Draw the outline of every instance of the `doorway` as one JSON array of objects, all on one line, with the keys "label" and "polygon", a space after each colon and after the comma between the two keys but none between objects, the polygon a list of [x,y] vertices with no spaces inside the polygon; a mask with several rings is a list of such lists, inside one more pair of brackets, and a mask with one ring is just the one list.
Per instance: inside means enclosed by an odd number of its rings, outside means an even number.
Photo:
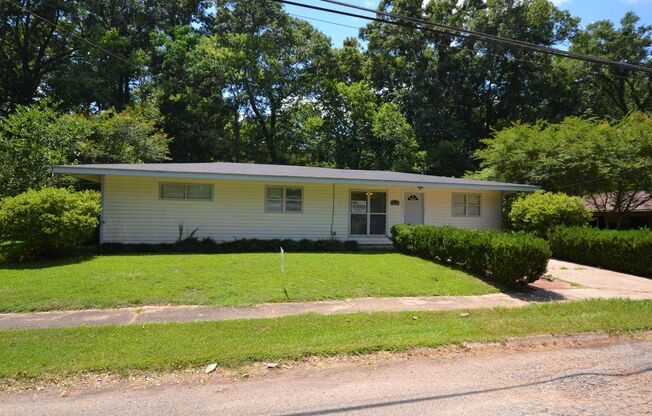
[{"label": "doorway", "polygon": [[404,223],[409,224],[424,224],[424,216],[423,193],[406,193],[404,200]]}]

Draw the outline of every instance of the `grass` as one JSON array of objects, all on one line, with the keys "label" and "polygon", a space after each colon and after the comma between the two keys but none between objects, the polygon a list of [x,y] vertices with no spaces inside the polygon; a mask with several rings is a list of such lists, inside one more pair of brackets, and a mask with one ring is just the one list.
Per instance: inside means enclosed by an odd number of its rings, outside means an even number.
[{"label": "grass", "polygon": [[322,300],[361,297],[439,295],[477,295],[498,292],[497,288],[465,272],[440,265],[422,259],[391,252],[357,253],[291,253],[286,255],[285,276],[280,275],[280,255],[267,253],[199,255],[190,254],[174,255],[107,255],[52,262],[0,265],[0,312],[15,312],[116,307],[158,304],[197,304],[223,306],[246,305],[268,302]]},{"label": "grass", "polygon": [[615,332],[652,329],[652,301],[633,301],[616,299],[531,305],[527,307],[472,310],[469,317],[460,317],[460,311],[437,312],[356,314],[331,316],[307,315],[270,319],[174,324],[157,324],[109,327],[10,331],[0,332],[0,378],[27,379],[43,376],[62,376],[82,372],[109,372],[125,374],[132,370],[171,370],[215,362],[222,366],[236,367],[253,361],[293,359],[314,355],[354,354],[384,350],[403,350],[416,347],[431,347],[468,341],[495,341],[517,336],[595,331]]}]

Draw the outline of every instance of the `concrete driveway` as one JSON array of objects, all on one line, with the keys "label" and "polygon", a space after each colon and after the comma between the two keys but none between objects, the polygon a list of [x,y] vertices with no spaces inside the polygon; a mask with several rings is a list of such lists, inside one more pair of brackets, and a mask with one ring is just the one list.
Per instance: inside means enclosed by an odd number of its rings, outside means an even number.
[{"label": "concrete driveway", "polygon": [[599,297],[603,298],[614,297],[627,297],[633,299],[648,299],[652,298],[652,278],[647,278],[578,264],[559,260],[550,260],[548,266],[548,273],[553,276],[583,287],[566,290],[559,292],[570,297]]},{"label": "concrete driveway", "polygon": [[270,370],[264,375],[231,381],[216,373],[187,381],[181,380],[143,388],[125,383],[89,391],[68,390],[62,398],[60,391],[37,391],[0,395],[0,415],[15,416],[50,415],[97,415],[101,416],[152,415],[284,415],[288,416],[353,415],[649,415],[652,410],[652,343],[647,339],[598,339],[566,342],[562,339],[474,348],[394,355],[380,354],[346,360],[325,359],[287,369]]}]

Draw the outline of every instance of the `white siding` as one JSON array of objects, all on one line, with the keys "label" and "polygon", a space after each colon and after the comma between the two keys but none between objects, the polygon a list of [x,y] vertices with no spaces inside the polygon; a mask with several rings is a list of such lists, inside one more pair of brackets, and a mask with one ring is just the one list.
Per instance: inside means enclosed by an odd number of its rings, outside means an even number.
[{"label": "white siding", "polygon": [[[104,180],[103,223],[102,237],[104,242],[145,243],[174,242],[178,236],[178,224],[183,223],[186,230],[199,229],[197,236],[223,240],[242,238],[262,238],[319,239],[330,238],[331,220],[333,209],[333,185],[325,183],[296,183],[220,180],[178,180],[167,178],[115,176],[106,176]],[[501,228],[500,191],[470,192],[482,194],[482,213],[480,218],[453,217],[451,211],[452,193],[465,190],[424,189],[425,201],[424,217],[427,224],[448,224],[470,228]],[[403,193],[407,191],[417,191],[416,188],[376,187],[336,184],[335,189],[333,227],[335,238],[348,239],[349,216],[348,211],[350,190],[375,190],[388,192],[388,233],[392,225],[402,222]],[[302,213],[265,213],[265,189],[266,185],[300,186],[304,189]],[[159,200],[159,182],[200,183],[214,184],[214,196],[213,201]],[[387,237],[356,238],[360,243],[390,243]],[[396,199],[401,201],[399,206],[389,205],[389,201]]]}]

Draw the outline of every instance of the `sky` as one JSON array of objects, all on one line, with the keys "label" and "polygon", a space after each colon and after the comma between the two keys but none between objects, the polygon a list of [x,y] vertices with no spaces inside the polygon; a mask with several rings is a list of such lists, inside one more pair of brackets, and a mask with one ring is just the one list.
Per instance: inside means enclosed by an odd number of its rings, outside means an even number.
[{"label": "sky", "polygon": [[[551,0],[562,9],[569,10],[573,16],[581,18],[581,27],[598,20],[611,20],[617,23],[627,11],[633,11],[641,18],[640,23],[647,24],[652,24],[652,0]],[[366,21],[357,18],[338,15],[320,11],[316,11],[294,6],[285,6],[287,11],[296,17],[302,17],[322,32],[331,38],[333,46],[341,47],[344,39],[348,37],[358,37],[358,28],[365,25]],[[342,0],[349,3],[371,8],[375,8],[379,2],[378,0]],[[295,0],[303,3],[330,8],[341,8],[316,0]]]}]

